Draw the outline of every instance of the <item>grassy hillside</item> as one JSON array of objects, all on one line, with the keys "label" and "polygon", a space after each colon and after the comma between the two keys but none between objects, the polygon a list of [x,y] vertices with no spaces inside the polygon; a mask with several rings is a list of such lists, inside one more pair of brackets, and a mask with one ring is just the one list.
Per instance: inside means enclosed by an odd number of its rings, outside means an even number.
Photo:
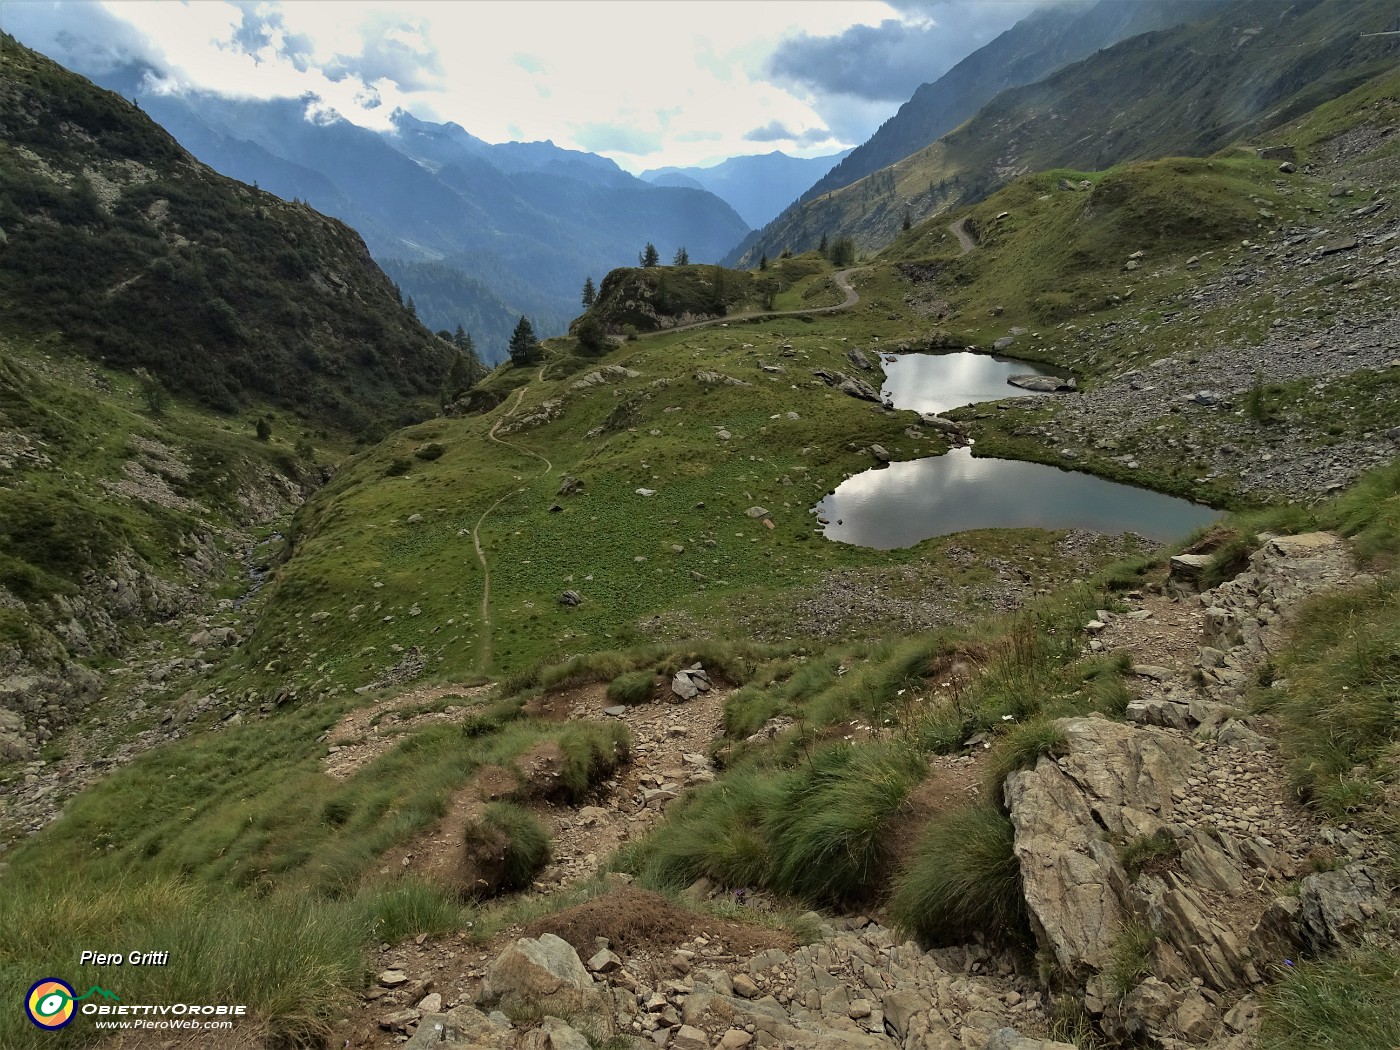
[{"label": "grassy hillside", "polygon": [[776,257],[759,270],[747,271],[696,265],[617,269],[609,273],[599,288],[596,303],[571,325],[571,333],[576,335],[583,318],[597,319],[611,335],[660,330],[700,320],[765,311],[802,309],[840,303],[844,297],[830,281],[812,280],[833,271],[827,260],[814,251],[799,257]]},{"label": "grassy hillside", "polygon": [[0,261],[0,308],[5,332],[13,336],[60,336],[64,344],[119,368],[148,370],[167,390],[188,394],[223,412],[264,401],[351,429],[364,429],[377,420],[401,423],[432,411],[452,353],[402,309],[390,281],[373,265],[360,238],[340,223],[222,176],[197,163],[136,107],[3,36],[0,152],[0,226],[6,238]]},{"label": "grassy hillside", "polygon": [[1201,21],[1134,37],[1056,72],[1041,82],[1004,91],[964,124],[918,152],[842,188],[807,200],[774,223],[750,246],[740,263],[751,266],[761,254],[809,250],[823,236],[851,235],[868,250],[894,241],[906,216],[916,221],[977,201],[1022,174],[1061,167],[1093,170],[1132,160],[1179,155],[1203,156],[1310,110],[1393,68],[1400,37],[1363,35],[1395,28],[1393,7],[1378,0],[1312,0],[1280,10],[1269,0],[1248,0]]}]

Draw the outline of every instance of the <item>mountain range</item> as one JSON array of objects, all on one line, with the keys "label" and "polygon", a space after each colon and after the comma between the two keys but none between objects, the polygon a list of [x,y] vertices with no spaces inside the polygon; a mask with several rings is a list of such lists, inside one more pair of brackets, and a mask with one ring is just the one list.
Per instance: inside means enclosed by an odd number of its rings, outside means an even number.
[{"label": "mountain range", "polygon": [[706,190],[728,202],[751,227],[760,228],[773,219],[817,179],[822,177],[851,152],[847,151],[811,158],[794,158],[780,151],[760,155],[732,157],[718,164],[702,167],[662,167],[641,172],[641,178],[656,185],[687,187]]},{"label": "mountain range", "polygon": [[702,189],[651,185],[599,156],[559,148],[548,142],[488,144],[454,124],[435,124],[398,112],[390,132],[360,128],[307,98],[263,101],[153,90],[145,68],[127,67],[95,76],[99,83],[134,100],[196,156],[229,175],[292,200],[301,200],[354,226],[431,328],[453,330],[459,323],[472,333],[484,361],[502,361],[511,329],[520,315],[528,315],[542,336],[561,333],[578,308],[583,281],[633,261],[646,243],[653,243],[668,257],[683,246],[695,261],[717,261],[750,227],[723,201]]},{"label": "mountain range", "polygon": [[[1158,14],[1206,14],[1192,21],[1129,37],[1032,83],[1003,90],[943,137],[853,182],[810,194],[729,254],[727,263],[753,266],[761,256],[811,249],[824,237],[851,236],[866,250],[888,245],[906,225],[975,201],[1029,171],[1056,168],[1097,171],[1125,161],[1176,154],[1202,156],[1345,91],[1395,64],[1395,36],[1369,36],[1395,27],[1394,5],[1380,0],[1301,0],[1282,9],[1272,0],[1245,0],[1222,6],[1209,0],[1203,3],[1164,4]],[[865,163],[859,149],[845,163]],[[919,138],[915,135],[890,151],[895,152]],[[827,179],[841,178],[839,166]]]}]

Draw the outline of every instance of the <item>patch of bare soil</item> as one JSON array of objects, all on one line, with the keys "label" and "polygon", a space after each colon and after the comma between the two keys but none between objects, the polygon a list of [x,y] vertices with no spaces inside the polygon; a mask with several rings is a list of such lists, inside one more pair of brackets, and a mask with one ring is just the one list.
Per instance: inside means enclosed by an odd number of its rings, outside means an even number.
[{"label": "patch of bare soil", "polygon": [[[347,713],[327,735],[328,753],[322,763],[324,772],[337,779],[347,779],[370,762],[392,749],[405,732],[436,723],[460,721],[463,709],[481,702],[490,690],[490,686],[465,687],[449,685],[435,685],[413,689]],[[439,711],[418,710],[448,697],[461,697],[460,703],[448,704]]]},{"label": "patch of bare soil", "polygon": [[596,951],[595,940],[600,937],[608,939],[614,952],[626,952],[644,948],[650,951],[680,945],[698,936],[721,942],[737,953],[750,953],[775,948],[786,951],[795,947],[795,939],[785,932],[700,914],[681,908],[659,894],[632,887],[627,887],[530,923],[521,933],[522,937],[538,937],[544,933],[552,933],[566,940],[586,959]]},{"label": "patch of bare soil", "polygon": [[[902,869],[918,844],[927,825],[936,818],[977,800],[981,795],[985,752],[978,751],[967,755],[938,755],[930,757],[930,774],[909,793],[886,827],[885,836],[886,854],[881,867],[886,873]],[[888,884],[886,877],[871,880],[878,884]]]}]

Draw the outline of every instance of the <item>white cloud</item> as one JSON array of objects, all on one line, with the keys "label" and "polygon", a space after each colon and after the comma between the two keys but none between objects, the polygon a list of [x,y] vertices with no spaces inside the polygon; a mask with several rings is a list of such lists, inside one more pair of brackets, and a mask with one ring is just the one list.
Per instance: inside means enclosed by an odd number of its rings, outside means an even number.
[{"label": "white cloud", "polygon": [[669,0],[663,4],[619,0],[443,3],[432,0],[352,3],[203,0],[181,3],[38,4],[5,0],[6,18],[20,39],[74,62],[102,45],[83,38],[85,33],[123,41],[122,49],[157,68],[168,90],[196,88],[245,97],[298,97],[312,92],[356,123],[382,129],[399,106],[425,119],[451,120],[487,141],[548,138],[563,146],[604,152],[632,171],[663,164],[699,164],[754,151],[746,135],[757,128],[789,131],[773,145],[800,154],[825,153],[863,138],[896,107],[846,99],[838,114],[805,84],[780,84],[771,79],[771,57],[787,40],[838,37],[855,26],[878,27],[909,1],[841,0],[804,4],[758,0]]}]

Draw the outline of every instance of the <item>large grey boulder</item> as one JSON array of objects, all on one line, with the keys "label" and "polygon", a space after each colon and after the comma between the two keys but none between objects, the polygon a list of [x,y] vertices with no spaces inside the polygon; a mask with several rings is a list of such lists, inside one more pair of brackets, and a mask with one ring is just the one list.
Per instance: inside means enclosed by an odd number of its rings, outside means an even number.
[{"label": "large grey boulder", "polygon": [[545,998],[567,989],[591,993],[594,986],[593,980],[571,945],[556,935],[547,933],[537,939],[521,938],[505,949],[489,967],[484,981],[483,990],[488,997],[497,997],[509,993],[535,998]]},{"label": "large grey boulder", "polygon": [[1077,390],[1077,382],[1074,378],[1064,379],[1059,377],[1033,374],[1021,374],[1007,377],[1006,382],[1010,385],[1033,392],[1044,393],[1069,392]]},{"label": "large grey boulder", "polygon": [[1301,881],[1299,897],[1298,927],[1302,944],[1312,952],[1321,953],[1358,939],[1366,924],[1385,908],[1384,889],[1374,871],[1365,865],[1352,865],[1340,869],[1312,874]]},{"label": "large grey boulder", "polygon": [[1130,879],[1105,833],[1119,842],[1163,831],[1174,810],[1173,789],[1181,787],[1198,760],[1194,749],[1176,737],[1155,729],[1140,729],[1099,718],[1065,718],[1056,723],[1065,735],[1065,754],[1056,761],[1043,756],[1034,768],[1009,775],[1003,789],[1015,831],[1014,848],[1021,867],[1025,899],[1037,935],[1066,972],[1080,974],[1108,967],[1116,940],[1133,913]]}]

